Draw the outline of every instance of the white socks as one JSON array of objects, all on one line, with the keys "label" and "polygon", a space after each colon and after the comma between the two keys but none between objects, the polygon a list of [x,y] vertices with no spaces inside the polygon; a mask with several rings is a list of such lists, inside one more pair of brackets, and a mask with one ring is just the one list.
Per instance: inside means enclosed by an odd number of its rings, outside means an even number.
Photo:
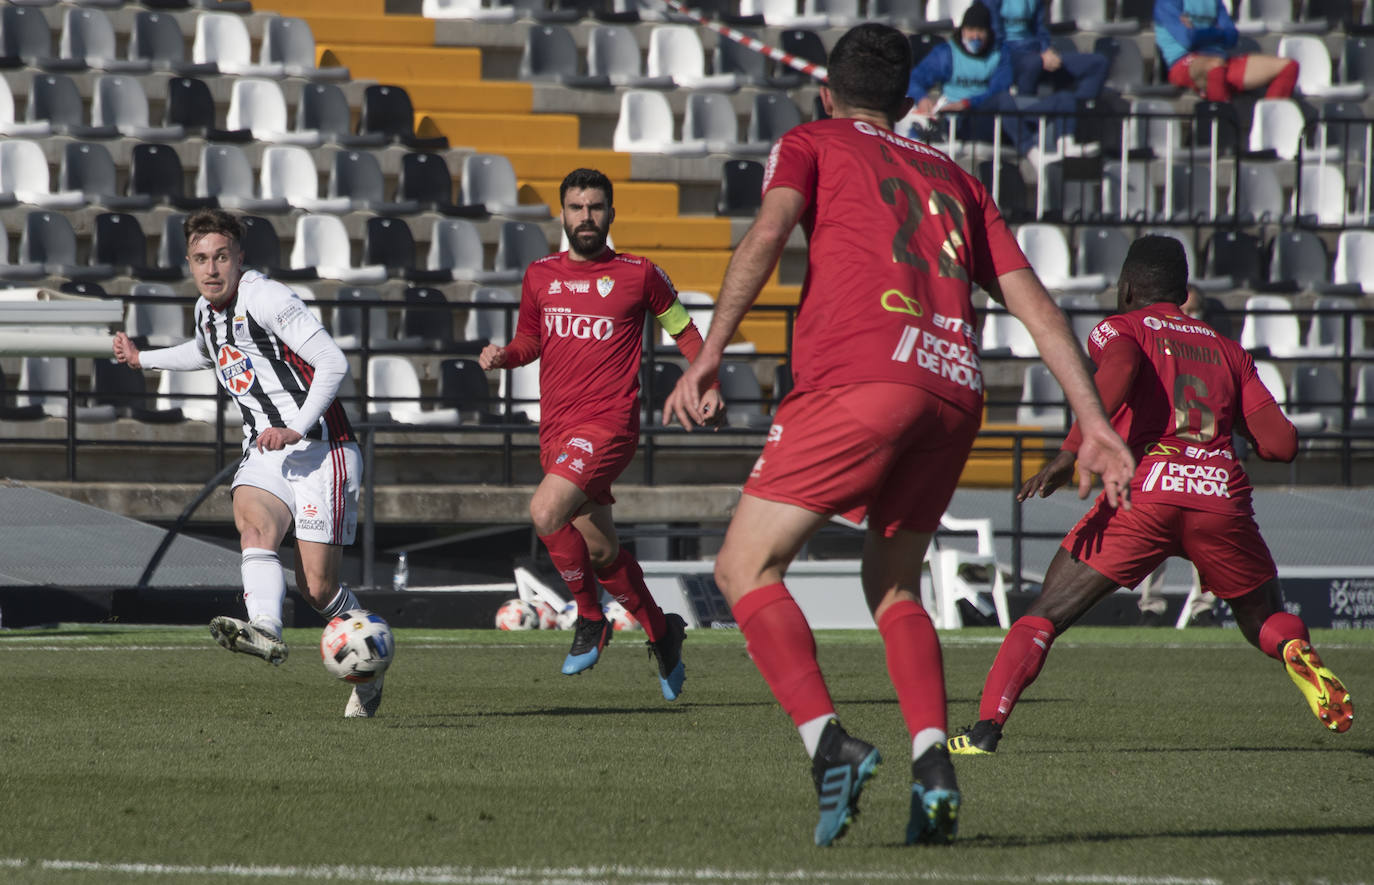
[{"label": "white socks", "polygon": [[320,610],[320,614],[328,621],[350,610],[362,608],[354,593],[344,585],[339,590],[335,596],[324,608]]},{"label": "white socks", "polygon": [[826,725],[836,715],[832,712],[812,719],[800,725],[798,731],[804,743],[808,757],[814,758],[821,737]]},{"label": "white socks", "polygon": [[947,733],[931,726],[920,731],[913,737],[912,746],[912,759],[916,760],[932,746],[945,744],[947,737]]},{"label": "white socks", "polygon": [[244,590],[244,598],[249,621],[270,630],[280,639],[282,625],[282,608],[286,590],[285,577],[277,553],[271,550],[260,548],[247,548],[242,551],[241,572]]}]

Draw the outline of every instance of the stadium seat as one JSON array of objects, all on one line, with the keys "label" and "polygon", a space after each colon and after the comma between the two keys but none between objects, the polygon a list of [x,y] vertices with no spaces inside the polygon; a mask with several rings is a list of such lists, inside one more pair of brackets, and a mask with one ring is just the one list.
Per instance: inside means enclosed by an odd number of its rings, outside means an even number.
[{"label": "stadium seat", "polygon": [[312,213],[341,213],[349,211],[353,204],[349,196],[320,198],[319,193],[319,176],[311,152],[304,147],[292,145],[271,145],[263,149],[260,173],[260,193],[264,199],[284,199],[290,206]]},{"label": "stadium seat", "polygon": [[114,268],[115,273],[151,280],[176,279],[180,277],[149,264],[147,240],[137,217],[126,213],[106,212],[95,216],[91,238],[91,265],[108,265]]},{"label": "stadium seat", "polygon": [[1374,426],[1374,363],[1367,363],[1356,367],[1356,379],[1354,399],[1351,415],[1351,421],[1352,429],[1358,429],[1367,430]]},{"label": "stadium seat", "polygon": [[994,302],[989,301],[986,309],[981,338],[980,350],[984,356],[1039,357],[1038,347],[1024,324],[1007,310]]},{"label": "stadium seat", "polygon": [[1374,38],[1366,34],[1352,34],[1346,37],[1342,54],[1343,80],[1349,83],[1361,83],[1368,87],[1374,84]]},{"label": "stadium seat", "polygon": [[716,209],[718,215],[743,216],[755,215],[761,203],[761,193],[764,169],[761,163],[751,160],[730,160],[722,164],[720,185],[717,198]]},{"label": "stadium seat", "polygon": [[1278,295],[1253,295],[1245,300],[1245,314],[1239,341],[1243,348],[1259,357],[1289,358],[1310,355],[1303,344],[1299,322],[1288,299]]},{"label": "stadium seat", "polygon": [[352,210],[366,210],[382,214],[395,215],[416,214],[421,209],[417,201],[392,202],[385,199],[385,182],[377,157],[372,151],[338,151],[333,155],[327,191],[328,199],[348,199]]},{"label": "stadium seat", "polygon": [[1354,290],[1350,294],[1367,294],[1374,291],[1374,232],[1366,230],[1343,230],[1337,236],[1335,260],[1331,276],[1332,287],[1320,287],[1330,292],[1338,287]]},{"label": "stadium seat", "polygon": [[184,37],[176,17],[165,12],[149,10],[135,12],[128,39],[127,56],[130,61],[146,62],[155,70],[169,72],[179,76],[189,77],[212,76],[218,74],[218,66],[212,62],[196,63],[188,61],[186,57]]},{"label": "stadium seat", "polygon": [[197,16],[192,47],[192,61],[196,63],[215,63],[220,72],[245,76],[281,78],[285,75],[284,65],[277,63],[256,64],[252,61],[250,36],[243,16],[225,12],[202,12]]},{"label": "stadium seat", "polygon": [[619,116],[613,137],[614,151],[671,155],[698,155],[704,153],[706,147],[702,142],[684,143],[675,139],[673,113],[665,96],[660,92],[638,89],[622,91]]},{"label": "stadium seat", "polygon": [[517,218],[545,219],[550,217],[550,208],[544,203],[521,204],[519,200],[516,175],[509,159],[499,154],[470,153],[463,157],[460,175],[461,201],[464,206],[482,206],[487,213]]},{"label": "stadium seat", "polygon": [[1280,159],[1291,160],[1297,157],[1302,136],[1306,123],[1301,109],[1295,100],[1280,98],[1265,98],[1256,102],[1248,139],[1248,149],[1253,152],[1273,151]]},{"label": "stadium seat", "polygon": [[1213,290],[1227,290],[1252,287],[1265,282],[1262,242],[1255,235],[1242,231],[1230,231],[1222,230],[1213,234],[1208,244],[1204,278],[1195,280],[1195,284],[1204,291]]},{"label": "stadium seat", "polygon": [[130,194],[151,196],[156,202],[163,202],[184,210],[212,207],[215,201],[209,198],[187,197],[184,191],[184,170],[176,152],[171,146],[141,143],[133,146],[130,159],[128,190]]},{"label": "stadium seat", "polygon": [[[713,56],[713,67],[716,72],[733,76],[740,85],[761,88],[775,88],[778,84],[768,71],[769,61],[766,56],[738,42],[728,39],[718,39]],[[758,34],[745,30],[744,35],[758,40]]]},{"label": "stadium seat", "polygon": [[458,218],[436,219],[431,230],[430,245],[426,265],[430,271],[447,270],[454,280],[469,280],[482,284],[500,284],[519,283],[524,269],[495,271],[486,268],[484,248],[478,230],[472,222]]},{"label": "stadium seat", "polygon": [[[69,390],[68,360],[64,357],[50,356],[27,356],[22,358],[17,400],[19,405],[39,406],[47,416],[64,419],[68,416]],[[75,417],[78,422],[102,423],[112,421],[116,418],[115,408],[109,405],[91,406],[75,405]]]},{"label": "stadium seat", "polygon": [[1215,102],[1199,101],[1193,107],[1193,147],[1198,148],[1207,148],[1215,141],[1219,155],[1229,155],[1245,149],[1252,121],[1242,112],[1248,111],[1250,107],[1230,102]]},{"label": "stadium seat", "polygon": [[53,133],[79,139],[114,138],[121,134],[112,126],[99,126],[87,125],[83,119],[82,101],[76,84],[70,77],[59,73],[35,73],[31,82],[26,111],[26,120],[31,123],[48,122]]},{"label": "stadium seat", "polygon": [[1323,430],[1340,431],[1342,427],[1344,413],[1342,380],[1334,367],[1318,363],[1318,365],[1299,365],[1294,367],[1288,401],[1289,407],[1294,415],[1315,415],[1321,418]]},{"label": "stadium seat", "polygon": [[349,237],[341,219],[332,215],[310,214],[299,217],[296,221],[295,237],[289,261],[293,269],[313,268],[320,278],[338,280],[349,285],[371,285],[383,282],[387,277],[386,267],[379,265],[352,266]]},{"label": "stadium seat", "polygon": [[547,238],[543,230],[537,225],[516,221],[505,221],[501,227],[494,262],[494,269],[498,272],[504,271],[522,275],[530,263],[549,254],[550,250]]},{"label": "stadium seat", "polygon": [[91,110],[92,125],[99,127],[114,127],[121,135],[146,141],[154,140],[168,141],[185,139],[185,128],[178,125],[150,126],[147,96],[138,79],[126,75],[104,74],[96,80]]},{"label": "stadium seat", "polygon": [[145,339],[150,347],[165,347],[181,343],[190,337],[187,330],[186,313],[181,304],[170,301],[141,301],[136,298],[147,296],[172,297],[177,293],[171,286],[160,283],[141,282],[133,284],[129,294],[136,297],[126,305],[125,320],[125,331],[130,337]]},{"label": "stadium seat", "polygon": [[456,19],[492,23],[504,23],[513,22],[516,18],[516,10],[512,5],[496,3],[486,7],[481,0],[422,0],[421,13],[425,18],[436,19]]},{"label": "stadium seat", "polygon": [[1322,105],[1320,116],[1321,122],[1318,137],[1319,146],[1322,138],[1335,158],[1342,159],[1354,168],[1364,164],[1366,157],[1373,153],[1370,143],[1374,138],[1374,123],[1366,122],[1366,115],[1361,104],[1356,102],[1330,101]]},{"label": "stadium seat", "polygon": [[463,424],[500,423],[500,405],[492,394],[486,374],[475,359],[445,359],[439,363],[439,378],[438,393],[441,407],[456,409]]},{"label": "stadium seat", "polygon": [[721,396],[729,406],[726,422],[731,426],[740,426],[750,428],[767,428],[771,423],[771,418],[764,410],[765,403],[761,387],[752,364],[735,360],[727,360],[720,363],[719,378]]},{"label": "stadium seat", "polygon": [[1110,312],[1103,308],[1095,295],[1077,294],[1060,296],[1057,301],[1061,309],[1065,312],[1074,335],[1085,346],[1089,336],[1096,327]]},{"label": "stadium seat", "polygon": [[761,16],[764,23],[769,27],[788,28],[825,28],[829,26],[828,16],[822,15],[804,15],[799,13],[797,0],[740,0],[739,7],[741,16]]},{"label": "stadium seat", "polygon": [[1347,201],[1345,177],[1339,167],[1331,165],[1304,165],[1300,169],[1298,189],[1293,194],[1291,210],[1301,223],[1338,227],[1347,224]]},{"label": "stadium seat", "polygon": [[347,99],[339,85],[332,83],[310,83],[303,87],[296,109],[296,132],[301,133],[315,133],[321,141],[328,142],[346,148],[364,148],[384,146],[388,141],[388,136],[382,132],[356,133],[352,131],[351,111]]},{"label": "stadium seat", "polygon": [[368,362],[369,419],[416,425],[456,425],[462,422],[457,409],[449,408],[426,409],[422,401],[421,387],[415,368],[408,358],[396,356],[374,356]]},{"label": "stadium seat", "polygon": [[420,152],[408,152],[402,156],[396,187],[396,201],[415,201],[422,210],[433,211],[445,216],[480,217],[486,215],[486,207],[482,205],[453,204],[454,184],[446,160],[442,155]]},{"label": "stadium seat", "polygon": [[284,197],[268,198],[255,196],[255,178],[247,154],[239,146],[232,144],[205,144],[202,149],[196,179],[195,192],[197,197],[213,198],[221,208],[249,212],[255,214],[276,214],[290,211],[291,205]]},{"label": "stadium seat", "polygon": [[[805,61],[824,66],[827,59],[827,53],[824,43],[816,31],[803,28],[786,28],[779,33],[778,39],[781,50]],[[809,84],[811,78],[788,66],[780,65],[775,71],[774,77],[775,85],[781,88],[790,89]]]},{"label": "stadium seat", "polygon": [[824,17],[828,27],[849,28],[861,21],[859,0],[804,0],[802,14],[803,18],[812,17]]},{"label": "stadium seat", "polygon": [[556,24],[546,24],[530,27],[527,31],[518,75],[521,80],[556,83],[573,88],[609,88],[611,84],[608,76],[593,76],[582,74],[579,69],[580,57],[571,33],[566,27]]},{"label": "stadium seat", "polygon": [[15,111],[14,97],[7,80],[0,78],[0,136],[11,137],[38,138],[46,137],[52,134],[52,126],[48,121],[26,122],[17,119]]},{"label": "stadium seat", "polygon": [[73,141],[64,145],[59,176],[58,190],[81,192],[86,203],[100,206],[117,211],[143,210],[152,206],[152,198],[146,195],[124,196],[118,194],[116,168],[112,157],[106,147],[99,142],[86,143]]},{"label": "stadium seat", "polygon": [[[162,410],[178,409],[185,419],[208,424],[215,424],[219,413],[220,387],[212,370],[193,371],[163,371],[159,380],[155,408]],[[232,428],[234,419],[230,418],[226,403],[225,422],[227,427]]]},{"label": "stadium seat", "polygon": [[203,136],[207,141],[243,143],[251,141],[253,137],[248,129],[234,130],[220,129],[216,123],[216,108],[208,86],[204,81],[191,77],[175,77],[168,81],[166,103],[164,107],[164,123],[168,125],[181,125],[189,134]]},{"label": "stadium seat", "polygon": [[454,339],[453,334],[454,314],[447,305],[447,300],[441,291],[432,287],[412,286],[406,288],[401,295],[404,303],[396,346],[400,347],[438,351],[448,351],[452,349]]},{"label": "stadium seat", "polygon": [[246,129],[252,132],[254,140],[271,143],[301,145],[307,147],[317,147],[323,139],[317,130],[288,130],[288,114],[285,99],[280,86],[273,80],[246,77],[233,80],[225,125],[230,129]]},{"label": "stadium seat", "polygon": [[785,92],[760,92],[754,95],[751,105],[751,112],[746,131],[745,143],[739,150],[767,153],[774,142],[789,130],[802,122],[800,110]]},{"label": "stadium seat", "polygon": [[493,287],[481,287],[472,292],[473,307],[468,310],[463,336],[464,340],[471,342],[504,344],[509,342],[513,336],[516,314],[514,310],[500,309],[499,305],[518,306],[519,298],[516,293],[506,289]]},{"label": "stadium seat", "polygon": [[1024,224],[1016,231],[1016,239],[1037,274],[1046,287],[1051,290],[1085,292],[1097,292],[1107,288],[1107,278],[1101,274],[1075,275],[1071,273],[1069,248],[1062,229],[1055,225],[1039,223]]},{"label": "stadium seat", "polygon": [[1109,286],[1115,286],[1131,240],[1119,227],[1083,227],[1078,230],[1077,251],[1077,265],[1081,273],[1101,275]]},{"label": "stadium seat", "polygon": [[1105,0],[1051,0],[1047,21],[1056,25],[1066,25],[1075,30],[1111,35],[1116,34],[1132,34],[1140,30],[1136,22],[1112,20]]},{"label": "stadium seat", "polygon": [[402,87],[390,85],[372,85],[365,88],[359,122],[359,133],[381,133],[389,140],[417,150],[443,150],[448,148],[448,140],[445,136],[423,137],[417,136],[414,126],[414,110],[409,95]]},{"label": "stadium seat", "polygon": [[287,16],[274,16],[266,19],[260,55],[265,62],[273,65],[280,64],[286,76],[318,80],[349,80],[350,71],[343,66],[317,67],[316,44],[310,25],[305,19]]},{"label": "stadium seat", "polygon": [[120,417],[129,417],[145,423],[158,424],[178,423],[185,420],[181,410],[176,408],[163,410],[151,407],[145,373],[118,362],[111,358],[98,358],[93,360],[91,403],[93,408],[107,408],[113,410],[110,420]]},{"label": "stadium seat", "polygon": [[1155,213],[1152,189],[1147,186],[1147,163],[1128,161],[1123,192],[1121,162],[1114,160],[1103,162],[1103,183],[1102,202],[1104,218],[1111,219],[1141,221],[1153,218]]},{"label": "stadium seat", "polygon": [[1365,318],[1357,313],[1351,315],[1347,340],[1345,315],[1347,311],[1357,311],[1363,306],[1354,299],[1320,296],[1312,304],[1314,311],[1309,324],[1306,340],[1306,350],[1314,356],[1351,356],[1358,359],[1368,359],[1374,354],[1365,344]]},{"label": "stadium seat", "polygon": [[12,204],[15,200],[47,209],[64,210],[73,210],[85,205],[85,195],[79,190],[65,190],[54,192],[50,189],[50,172],[42,147],[35,141],[11,138],[0,140],[0,193],[9,195],[7,202]]},{"label": "stadium seat", "polygon": [[118,59],[116,52],[116,41],[114,27],[106,13],[99,9],[68,7],[63,15],[63,28],[59,42],[59,57],[81,61],[92,69],[112,72],[135,73],[147,73],[153,68],[149,59]]},{"label": "stadium seat", "polygon": [[[366,333],[370,349],[386,348],[391,343],[388,324],[388,311],[379,292],[372,288],[344,286],[337,289],[336,298],[341,302],[355,302],[362,306],[353,306],[342,303],[335,307],[332,314],[331,335],[341,348],[351,350],[359,348]],[[364,315],[367,321],[367,329],[364,334]]]},{"label": "stadium seat", "polygon": [[401,218],[369,217],[366,222],[362,259],[364,264],[385,266],[388,277],[395,279],[403,279],[415,282],[450,282],[453,274],[444,270],[423,270],[416,267],[416,248],[414,239],[408,224]]},{"label": "stadium seat", "polygon": [[161,222],[162,229],[157,252],[157,267],[168,273],[169,279],[181,279],[190,274],[187,255],[188,250],[183,227],[186,215],[178,213],[173,213],[164,217]]},{"label": "stadium seat", "polygon": [[1065,429],[1067,408],[1062,388],[1046,366],[1040,364],[1032,364],[1025,367],[1020,404],[1017,409],[1016,422],[1021,425],[1038,426],[1050,429]]},{"label": "stadium seat", "polygon": [[1250,163],[1240,165],[1235,198],[1235,208],[1237,219],[1241,224],[1268,224],[1277,223],[1287,217],[1287,208],[1283,195],[1283,191],[1274,164]]},{"label": "stadium seat", "polygon": [[39,9],[7,4],[0,12],[0,56],[22,59],[25,65],[45,71],[84,71],[87,66],[84,58],[63,59],[53,53],[52,34],[43,12]]},{"label": "stadium seat", "polygon": [[1328,283],[1332,278],[1331,266],[1325,244],[1317,235],[1309,231],[1284,231],[1276,234],[1270,244],[1269,282],[1264,286],[1265,291],[1293,293],[1308,290],[1314,290]]},{"label": "stadium seat", "polygon": [[707,153],[731,154],[737,151],[741,146],[738,140],[738,121],[730,98],[720,93],[700,91],[690,93],[687,97],[683,122],[683,143],[701,143]]},{"label": "stadium seat", "polygon": [[594,28],[588,37],[587,64],[588,76],[608,78],[611,85],[640,89],[663,89],[672,88],[676,85],[670,76],[648,77],[643,74],[639,46],[632,32],[627,28],[617,25],[601,25]]},{"label": "stadium seat", "polygon": [[1212,189],[1211,168],[1207,162],[1191,163],[1174,162],[1165,172],[1173,179],[1167,183],[1171,190],[1171,203],[1168,216],[1171,223],[1201,223],[1213,221],[1218,213],[1213,210],[1223,208],[1219,201],[1217,192]]},{"label": "stadium seat", "polygon": [[1316,23],[1295,21],[1293,12],[1294,8],[1290,0],[1247,0],[1237,4],[1238,10],[1234,21],[1237,31],[1245,35],[1262,35],[1270,33],[1293,33],[1303,31],[1320,31],[1323,27]]},{"label": "stadium seat", "polygon": [[541,420],[540,387],[539,376],[540,368],[538,362],[521,366],[504,373],[500,377],[501,395],[504,405],[505,391],[508,384],[512,402],[509,410],[506,414],[508,419],[514,421],[526,421],[536,424]]},{"label": "stadium seat", "polygon": [[[1362,100],[1366,94],[1366,85],[1361,82],[1334,84],[1332,80],[1332,62],[1324,42],[1319,36],[1310,35],[1285,35],[1279,40],[1276,54],[1280,57],[1296,60],[1299,64],[1297,92],[1306,97],[1314,99],[1330,98],[1335,99]],[[1319,23],[1314,23],[1317,31],[1324,27]],[[1247,0],[1247,3],[1262,2],[1266,0]]]},{"label": "stadium seat", "polygon": [[646,70],[649,77],[669,77],[677,86],[685,89],[734,91],[740,88],[740,81],[731,73],[706,74],[704,48],[695,26],[672,24],[656,26],[650,31]]}]

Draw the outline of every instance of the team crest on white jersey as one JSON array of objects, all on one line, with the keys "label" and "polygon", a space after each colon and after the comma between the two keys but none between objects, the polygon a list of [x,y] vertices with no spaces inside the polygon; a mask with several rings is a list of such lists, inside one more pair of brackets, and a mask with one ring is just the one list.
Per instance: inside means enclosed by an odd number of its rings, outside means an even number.
[{"label": "team crest on white jersey", "polygon": [[599,294],[604,298],[608,296],[612,291],[614,286],[614,280],[608,275],[598,279],[596,283]]},{"label": "team crest on white jersey", "polygon": [[228,344],[220,346],[217,362],[219,371],[227,390],[236,397],[245,395],[252,387],[255,380],[255,373],[252,363],[247,354]]},{"label": "team crest on white jersey", "polygon": [[246,337],[248,333],[247,330],[247,318],[241,315],[233,316],[232,326],[233,324],[233,334],[237,337]]}]

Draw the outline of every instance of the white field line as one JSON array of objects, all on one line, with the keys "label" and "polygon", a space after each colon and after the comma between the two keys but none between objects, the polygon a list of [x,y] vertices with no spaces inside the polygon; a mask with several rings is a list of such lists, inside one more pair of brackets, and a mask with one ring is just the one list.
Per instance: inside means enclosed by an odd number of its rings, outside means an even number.
[{"label": "white field line", "polygon": [[118,863],[54,859],[0,858],[0,869],[44,871],[134,877],[194,876],[204,878],[248,879],[252,878],[320,881],[438,885],[580,885],[604,882],[635,883],[731,882],[780,883],[955,881],[970,883],[1003,882],[1037,885],[1044,883],[1072,883],[1080,885],[1218,885],[1222,880],[1208,878],[1051,873],[1024,875],[955,874],[911,869],[890,872],[870,870],[828,871],[798,869],[785,871],[664,868],[615,865],[587,867],[393,867],[337,865],[212,865],[129,862]]}]

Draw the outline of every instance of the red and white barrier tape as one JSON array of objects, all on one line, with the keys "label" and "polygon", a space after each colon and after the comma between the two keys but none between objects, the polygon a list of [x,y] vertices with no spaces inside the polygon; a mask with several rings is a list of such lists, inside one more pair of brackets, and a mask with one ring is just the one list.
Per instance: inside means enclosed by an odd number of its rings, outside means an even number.
[{"label": "red and white barrier tape", "polygon": [[675,11],[722,36],[751,50],[783,63],[796,70],[813,77],[822,82],[826,82],[828,78],[826,67],[773,47],[749,35],[719,23],[711,21],[698,15],[687,8],[678,0],[662,0],[665,4]]}]

